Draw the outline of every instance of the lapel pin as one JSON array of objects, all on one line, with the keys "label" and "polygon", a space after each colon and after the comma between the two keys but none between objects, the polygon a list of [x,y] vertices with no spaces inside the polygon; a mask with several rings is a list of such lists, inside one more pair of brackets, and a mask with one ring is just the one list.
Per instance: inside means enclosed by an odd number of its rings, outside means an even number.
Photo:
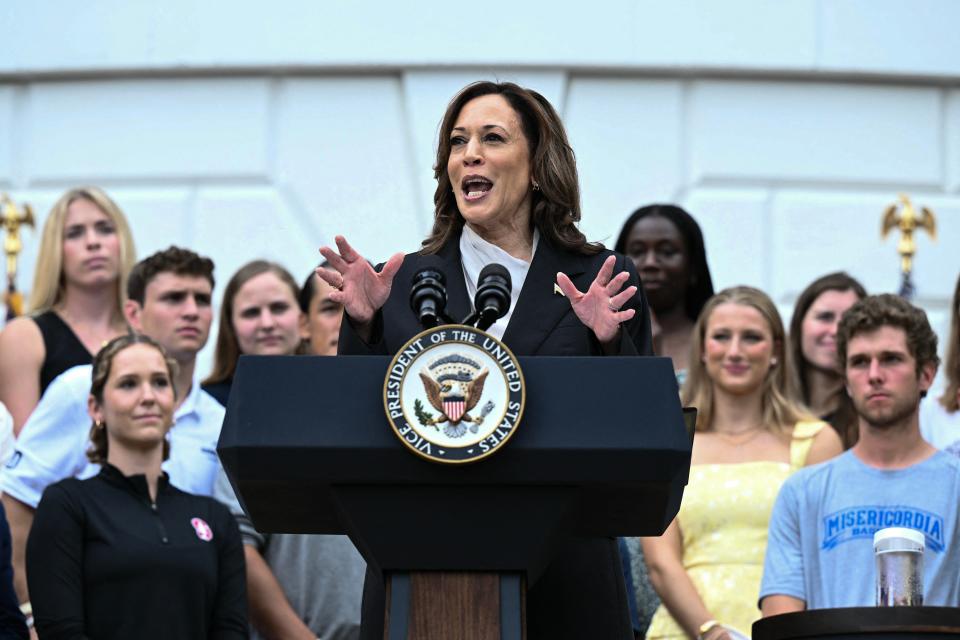
[{"label": "lapel pin", "polygon": [[557,283],[554,283],[553,292],[556,295],[564,296],[562,295],[564,295],[562,291]]}]

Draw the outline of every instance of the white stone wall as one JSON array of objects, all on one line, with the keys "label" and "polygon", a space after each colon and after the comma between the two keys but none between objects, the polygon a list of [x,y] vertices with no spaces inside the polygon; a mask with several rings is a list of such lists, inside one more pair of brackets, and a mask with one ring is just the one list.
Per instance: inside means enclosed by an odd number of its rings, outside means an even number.
[{"label": "white stone wall", "polygon": [[[629,212],[652,201],[678,201],[689,208],[703,225],[716,285],[747,283],[765,288],[785,310],[808,281],[830,270],[847,269],[874,291],[895,290],[899,278],[895,239],[879,240],[881,211],[903,190],[939,214],[940,240],[920,236],[915,275],[921,301],[942,328],[960,262],[960,37],[960,2],[941,1],[823,0],[676,2],[609,0],[562,8],[553,3],[486,2],[481,10],[440,3],[330,2],[77,2],[9,0],[0,5],[0,189],[33,204],[42,219],[62,190],[82,182],[102,185],[113,195],[131,219],[140,256],[176,242],[215,257],[221,284],[243,262],[259,256],[282,261],[301,279],[318,259],[317,247],[341,232],[373,260],[416,247],[430,226],[434,185],[432,167],[438,123],[448,99],[465,83],[480,78],[512,79],[543,92],[562,113],[579,161],[586,235],[611,244]],[[29,289],[38,238],[27,233],[19,284]]]}]

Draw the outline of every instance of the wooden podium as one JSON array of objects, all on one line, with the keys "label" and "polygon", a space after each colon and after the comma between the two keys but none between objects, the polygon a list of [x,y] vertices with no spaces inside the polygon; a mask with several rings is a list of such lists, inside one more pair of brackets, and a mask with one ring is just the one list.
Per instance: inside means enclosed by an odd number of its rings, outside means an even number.
[{"label": "wooden podium", "polygon": [[373,570],[383,572],[388,592],[384,637],[390,640],[524,638],[524,589],[536,581],[567,536],[632,536],[661,534],[677,513],[689,470],[693,428],[686,425],[671,364],[667,358],[605,357],[520,357],[526,383],[526,410],[516,433],[500,452],[473,464],[449,466],[423,460],[406,449],[390,430],[383,409],[383,383],[389,361],[388,357],[241,357],[217,451],[238,496],[258,530],[265,532],[347,534]]}]

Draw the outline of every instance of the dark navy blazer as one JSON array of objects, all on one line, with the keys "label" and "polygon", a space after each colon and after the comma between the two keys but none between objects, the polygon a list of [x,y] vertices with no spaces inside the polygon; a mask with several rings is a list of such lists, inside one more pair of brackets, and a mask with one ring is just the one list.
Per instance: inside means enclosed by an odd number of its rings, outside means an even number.
[{"label": "dark navy blazer", "polygon": [[[566,298],[553,292],[557,271],[566,273],[581,292],[588,289],[608,255],[617,255],[614,274],[626,270],[630,275],[626,286],[637,285],[637,294],[622,307],[636,309],[635,317],[623,325],[618,355],[653,355],[649,309],[632,260],[607,250],[591,256],[561,250],[542,235],[502,341],[518,356],[579,356],[602,355],[601,345],[590,330],[579,321]],[[611,538],[573,539],[563,546],[540,579],[527,592],[527,637],[531,640],[601,638],[605,640],[633,639],[621,564],[615,540]],[[338,351],[345,355],[393,354],[422,329],[409,304],[410,283],[424,260],[419,254],[408,254],[394,279],[390,297],[375,318],[371,343],[363,342],[346,319],[342,326]],[[449,315],[459,322],[472,311],[463,275],[458,236],[446,244],[439,253],[446,276]],[[368,570],[364,591],[362,639],[383,639],[385,597],[382,577]]]}]

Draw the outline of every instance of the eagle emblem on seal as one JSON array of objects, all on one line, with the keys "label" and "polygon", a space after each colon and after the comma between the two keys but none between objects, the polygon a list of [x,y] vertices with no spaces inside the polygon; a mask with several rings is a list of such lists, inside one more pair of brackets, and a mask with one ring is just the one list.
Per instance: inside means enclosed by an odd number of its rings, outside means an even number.
[{"label": "eagle emblem on seal", "polygon": [[480,401],[488,371],[473,359],[457,354],[450,354],[430,362],[419,374],[429,402],[441,415],[426,421],[425,426],[436,426],[445,422],[444,433],[450,437],[458,437],[466,433],[466,427],[463,423],[472,423],[471,431],[477,432],[476,426],[482,422],[489,409],[474,418],[469,412],[475,408]]}]

